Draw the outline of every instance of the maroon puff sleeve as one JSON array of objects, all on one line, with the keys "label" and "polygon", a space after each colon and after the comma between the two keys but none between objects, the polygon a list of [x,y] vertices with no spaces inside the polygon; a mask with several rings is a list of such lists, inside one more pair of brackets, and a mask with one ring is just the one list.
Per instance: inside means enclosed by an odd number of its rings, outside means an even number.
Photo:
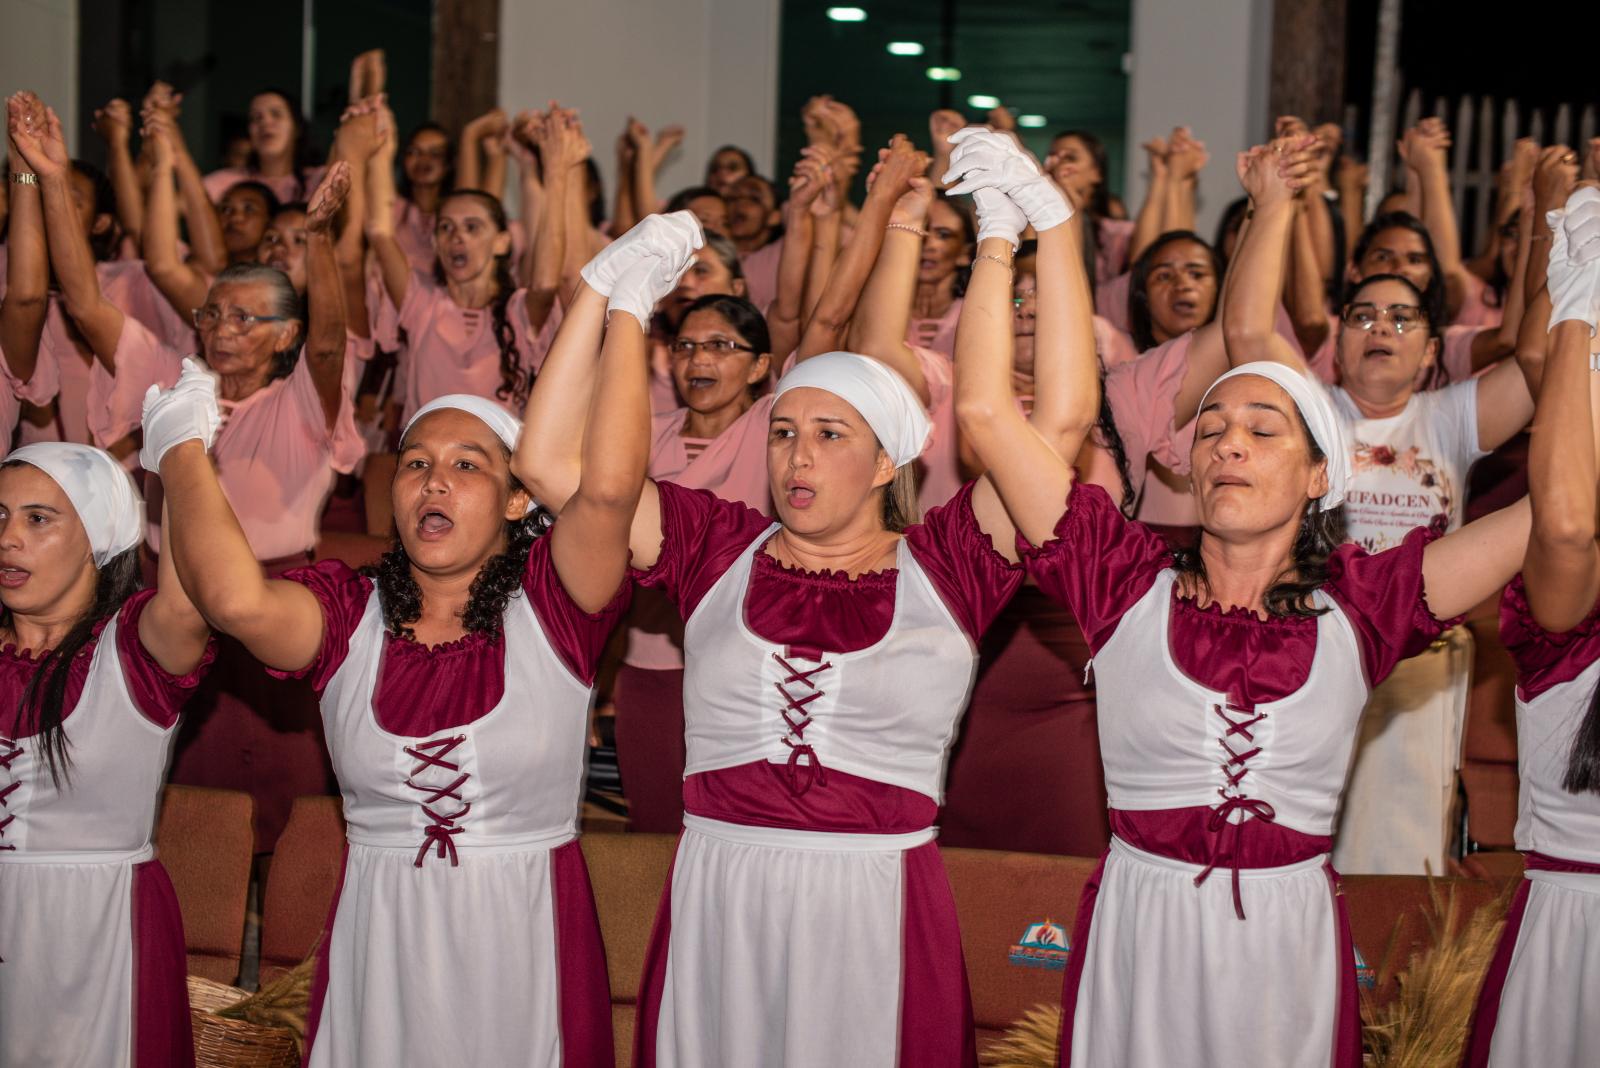
[{"label": "maroon puff sleeve", "polygon": [[922,523],[909,527],[904,534],[910,551],[934,584],[948,608],[970,638],[976,643],[1013,595],[1026,574],[1020,566],[1012,564],[996,551],[990,537],[981,529],[971,506],[973,484],[969,482],[947,503],[929,510]]},{"label": "maroon puff sleeve", "polygon": [[1170,564],[1170,551],[1164,539],[1146,526],[1125,518],[1102,487],[1080,482],[1073,486],[1066,510],[1055,527],[1054,539],[1035,549],[1019,538],[1019,546],[1026,571],[1044,592],[1066,606],[1073,613],[1093,652],[1098,653],[1126,612],[1149,591],[1159,573]]},{"label": "maroon puff sleeve", "polygon": [[1393,670],[1399,661],[1421,653],[1446,630],[1462,619],[1438,620],[1426,602],[1422,570],[1424,550],[1439,534],[1427,528],[1417,528],[1408,533],[1400,545],[1373,555],[1354,544],[1341,545],[1329,559],[1325,591],[1337,601],[1354,627],[1369,685],[1375,687]]},{"label": "maroon puff sleeve", "polygon": [[609,604],[596,613],[587,613],[574,603],[559,579],[551,555],[549,535],[536,538],[529,552],[522,585],[545,636],[570,671],[587,685],[593,686],[600,659],[608,639],[631,602],[632,587],[625,577]]},{"label": "maroon puff sleeve", "polygon": [[1559,633],[1548,631],[1535,620],[1527,600],[1523,576],[1519,573],[1503,592],[1500,608],[1500,631],[1502,640],[1516,665],[1518,687],[1524,699],[1531,700],[1554,686],[1574,680],[1600,656],[1600,603],[1596,604],[1582,621],[1570,630]]},{"label": "maroon puff sleeve", "polygon": [[139,637],[139,622],[143,611],[157,591],[148,588],[133,594],[124,604],[118,615],[117,652],[127,686],[137,708],[151,722],[166,730],[177,722],[182,708],[210,668],[215,658],[215,637],[209,639],[200,660],[192,670],[180,677],[167,672],[145,648]]},{"label": "maroon puff sleeve", "polygon": [[305,668],[298,671],[286,672],[269,669],[269,673],[281,678],[309,678],[319,696],[347,656],[350,640],[364,613],[374,589],[371,580],[359,574],[340,560],[325,560],[308,567],[292,569],[283,573],[281,579],[302,584],[316,597],[322,609],[324,629],[321,645],[313,661]]},{"label": "maroon puff sleeve", "polygon": [[646,570],[632,569],[632,576],[643,587],[660,589],[672,599],[686,620],[709,590],[747,547],[771,525],[771,520],[745,505],[724,500],[707,490],[690,489],[665,481],[655,483],[659,492],[662,530],[661,552],[655,565]]}]

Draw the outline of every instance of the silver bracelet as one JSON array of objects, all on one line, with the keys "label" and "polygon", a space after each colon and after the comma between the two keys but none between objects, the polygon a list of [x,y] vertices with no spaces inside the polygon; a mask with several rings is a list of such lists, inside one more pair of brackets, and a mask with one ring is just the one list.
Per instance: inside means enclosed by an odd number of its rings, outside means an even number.
[{"label": "silver bracelet", "polygon": [[12,172],[10,175],[10,181],[12,184],[37,186],[38,182],[37,175],[32,172]]}]

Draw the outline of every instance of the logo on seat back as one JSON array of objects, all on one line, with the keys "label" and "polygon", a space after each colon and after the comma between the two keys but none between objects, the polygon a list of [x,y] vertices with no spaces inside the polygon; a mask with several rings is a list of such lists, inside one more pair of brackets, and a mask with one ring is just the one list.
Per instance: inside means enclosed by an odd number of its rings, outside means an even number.
[{"label": "logo on seat back", "polygon": [[1056,970],[1064,970],[1070,953],[1070,945],[1067,933],[1063,926],[1048,918],[1044,921],[1030,924],[1017,944],[1012,945],[1009,950],[1009,960],[1012,964]]}]

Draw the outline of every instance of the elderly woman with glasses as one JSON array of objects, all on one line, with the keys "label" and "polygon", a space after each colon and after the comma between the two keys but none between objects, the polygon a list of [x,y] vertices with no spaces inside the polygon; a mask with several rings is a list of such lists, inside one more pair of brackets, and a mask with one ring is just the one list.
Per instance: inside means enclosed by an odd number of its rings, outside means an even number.
[{"label": "elderly woman with glasses", "polygon": [[[236,264],[219,274],[193,315],[202,362],[218,380],[223,422],[211,450],[223,491],[237,514],[255,557],[271,575],[309,563],[318,538],[321,512],[338,474],[351,471],[366,451],[353,419],[350,383],[345,371],[349,341],[332,230],[350,187],[348,163],[337,163],[318,189],[306,211],[306,292],[304,302],[286,273],[264,264]],[[217,667],[189,710],[192,730],[179,739],[173,781],[248,790],[255,798],[257,850],[270,851],[295,796],[327,792],[333,781],[319,738],[315,697],[302,681],[272,679],[241,645],[230,639],[219,644]],[[96,299],[75,302],[68,310],[100,361],[88,396],[88,421],[97,444],[108,445],[138,430],[147,389],[172,387],[182,371],[182,353],[166,345],[143,325],[91,289]],[[152,475],[145,482],[149,549],[157,548],[162,516],[160,482]],[[63,285],[93,288],[93,277],[71,277],[88,263],[65,259],[56,266]]]}]

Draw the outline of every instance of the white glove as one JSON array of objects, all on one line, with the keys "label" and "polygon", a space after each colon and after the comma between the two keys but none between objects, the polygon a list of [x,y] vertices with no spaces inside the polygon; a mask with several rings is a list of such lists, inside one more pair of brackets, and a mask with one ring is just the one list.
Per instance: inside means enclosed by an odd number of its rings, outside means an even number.
[{"label": "white glove", "polygon": [[159,473],[160,460],[168,450],[185,440],[198,439],[209,450],[222,423],[217,394],[217,381],[214,375],[196,360],[187,357],[183,362],[183,371],[173,388],[164,391],[154,384],[147,390],[143,404],[143,445],[139,456],[141,465],[148,471]]},{"label": "white glove", "polygon": [[977,240],[979,244],[988,237],[1006,238],[1014,251],[1018,248],[1022,231],[1027,227],[1029,220],[1021,208],[1006,195],[997,189],[985,187],[973,190],[972,195],[978,218]]},{"label": "white glove", "polygon": [[640,257],[615,281],[607,306],[607,321],[614,312],[628,312],[647,333],[653,310],[660,301],[674,291],[682,277],[694,260],[693,250],[681,253],[675,258],[653,254]]},{"label": "white glove", "polygon": [[1600,323],[1600,191],[1584,186],[1573,193],[1563,208],[1549,212],[1546,217],[1553,236],[1547,276],[1547,287],[1552,305],[1549,322],[1550,328],[1565,320],[1583,320],[1589,327],[1592,337]]},{"label": "white glove", "polygon": [[699,220],[690,212],[685,210],[666,215],[654,214],[647,216],[627,232],[601,250],[581,271],[581,276],[591,289],[609,298],[618,280],[643,257],[651,255],[673,258],[680,254],[692,257],[693,251],[703,246],[704,238]]},{"label": "white glove", "polygon": [[949,169],[942,179],[946,183],[963,178],[959,184],[946,191],[951,194],[972,193],[981,188],[998,189],[1013,201],[1036,231],[1043,232],[1072,219],[1073,210],[1060,190],[1040,170],[1037,164],[1008,137],[982,127],[968,127],[951,136],[950,141],[955,147]]}]

